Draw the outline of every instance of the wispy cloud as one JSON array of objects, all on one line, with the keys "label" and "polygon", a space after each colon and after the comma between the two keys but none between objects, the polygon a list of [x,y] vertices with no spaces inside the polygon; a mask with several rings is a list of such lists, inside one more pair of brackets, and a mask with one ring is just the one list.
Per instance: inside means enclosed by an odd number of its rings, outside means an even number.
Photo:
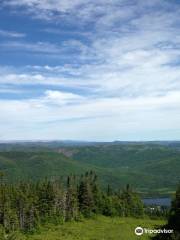
[{"label": "wispy cloud", "polygon": [[[151,135],[149,135],[149,140],[158,137],[155,133],[157,131],[162,134],[171,131],[170,135],[166,136],[166,139],[171,138],[175,130],[178,131],[179,127],[179,114],[178,110],[180,102],[180,92],[174,92],[162,97],[141,98],[124,100],[117,98],[108,98],[90,101],[86,99],[79,104],[75,103],[72,105],[62,104],[61,100],[74,98],[74,95],[66,95],[66,93],[58,92],[56,91],[47,93],[39,99],[18,101],[18,100],[9,101],[9,100],[0,101],[1,121],[2,131],[1,129],[1,134],[11,139],[15,136],[19,139],[23,139],[24,135],[21,129],[26,129],[26,139],[55,139],[60,137],[62,139],[82,139],[111,140],[116,138],[128,140],[131,139],[137,140],[141,139],[140,135],[144,130],[144,134],[151,125]],[[13,122],[9,120],[13,118]],[[9,128],[5,127],[9,124]],[[58,101],[54,104],[56,99]],[[47,104],[47,98],[49,102]]]},{"label": "wispy cloud", "polygon": [[25,33],[15,32],[16,31],[11,31],[0,29],[0,36],[11,38],[23,38],[27,35]]},{"label": "wispy cloud", "polygon": [[[121,135],[125,136],[126,130],[129,137],[144,131],[144,136],[147,128],[155,132],[152,138],[157,136],[156,131],[166,131],[172,131],[173,137],[175,130],[179,131],[180,77],[179,61],[180,53],[180,5],[165,0],[145,1],[140,0],[128,1],[121,0],[105,1],[85,1],[79,0],[71,1],[43,0],[11,0],[3,1],[3,5],[17,11],[21,7],[24,13],[29,13],[36,18],[49,21],[50,27],[39,29],[41,33],[46,34],[46,40],[40,41],[8,41],[0,43],[1,50],[5,52],[15,50],[19,53],[27,52],[34,61],[38,55],[46,55],[50,59],[56,56],[56,61],[51,64],[37,64],[33,61],[27,66],[22,66],[18,69],[7,67],[0,72],[0,84],[6,84],[10,87],[28,85],[33,88],[41,86],[44,90],[39,96],[21,100],[0,100],[5,104],[0,104],[0,109],[4,117],[3,124],[6,125],[5,118],[14,120],[19,125],[29,126],[29,139],[33,128],[36,136],[35,130],[40,129],[37,134],[42,133],[45,139],[48,135],[67,138],[81,138],[92,139],[95,135],[99,138],[114,139]],[[54,130],[46,130],[43,134],[43,129],[50,121]],[[65,121],[58,126],[57,121]],[[62,20],[67,29],[61,26]],[[72,120],[71,125],[65,122]],[[14,109],[18,109],[18,113]]]},{"label": "wispy cloud", "polygon": [[38,42],[34,43],[30,42],[31,43],[19,41],[8,41],[0,43],[0,46],[4,51],[11,50],[25,51],[39,53],[46,53],[51,54],[49,53],[55,54],[59,54],[60,50],[60,49],[56,44],[52,44],[47,42]]},{"label": "wispy cloud", "polygon": [[73,104],[73,105],[83,102],[85,98],[77,94],[72,93],[68,92],[63,92],[57,91],[47,90],[43,99],[43,103],[44,101],[47,105],[48,103],[50,104],[62,106],[62,105]]}]

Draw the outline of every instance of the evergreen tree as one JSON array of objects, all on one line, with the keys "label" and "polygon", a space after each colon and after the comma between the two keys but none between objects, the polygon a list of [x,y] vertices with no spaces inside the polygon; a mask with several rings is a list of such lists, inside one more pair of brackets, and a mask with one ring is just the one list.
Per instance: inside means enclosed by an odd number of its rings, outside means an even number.
[{"label": "evergreen tree", "polygon": [[[46,179],[37,183],[28,183],[30,182],[15,184],[17,185],[6,184],[2,177],[0,183],[0,226],[4,232],[10,236],[14,231],[19,230],[26,232],[33,231],[38,225],[47,221],[59,222],[66,221],[77,220],[79,214],[83,214],[86,217],[90,217],[94,214],[102,214],[108,216],[139,216],[143,214],[143,205],[138,195],[132,191],[129,184],[124,191],[113,192],[108,186],[108,191],[103,191],[101,187],[99,186],[96,173],[92,172],[87,172],[78,179],[72,175],[68,177],[66,187],[63,187],[62,181],[51,181]],[[178,224],[179,218],[179,191],[176,195],[176,200],[174,200],[169,221],[170,227],[174,223]],[[178,232],[178,228],[173,227],[177,233]]]},{"label": "evergreen tree", "polygon": [[93,212],[96,213],[102,213],[102,192],[98,183],[98,179],[96,174],[95,173],[91,171],[90,174],[90,182],[93,198]]},{"label": "evergreen tree", "polygon": [[67,180],[67,184],[66,199],[66,220],[75,220],[77,218],[78,214],[78,201],[77,196],[78,198],[77,190],[77,186],[75,184],[75,176],[68,176]]},{"label": "evergreen tree", "polygon": [[180,238],[180,183],[179,185],[176,192],[174,200],[172,201],[171,208],[169,213],[168,222],[165,226],[163,226],[164,229],[168,229],[173,230],[173,233],[171,234],[158,234],[154,237],[151,239],[156,240],[179,240]]},{"label": "evergreen tree", "polygon": [[89,217],[91,214],[93,210],[94,204],[94,202],[92,190],[92,185],[91,185],[88,172],[87,172],[84,177],[81,178],[81,182],[80,182],[78,195],[80,211],[82,212],[85,217]]},{"label": "evergreen tree", "polygon": [[134,217],[143,215],[144,211],[143,207],[143,203],[138,195],[134,192],[132,190],[129,184],[125,187],[127,188],[122,192],[121,198],[123,201],[124,202],[125,216],[134,216]]}]

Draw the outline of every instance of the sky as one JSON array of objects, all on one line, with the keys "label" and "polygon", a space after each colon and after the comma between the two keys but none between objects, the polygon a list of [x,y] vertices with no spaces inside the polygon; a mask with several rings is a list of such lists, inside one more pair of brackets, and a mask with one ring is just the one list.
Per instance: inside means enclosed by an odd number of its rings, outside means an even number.
[{"label": "sky", "polygon": [[125,141],[180,140],[180,1],[170,0],[72,0],[0,0],[0,141],[13,140],[67,140],[108,141],[121,140]]}]

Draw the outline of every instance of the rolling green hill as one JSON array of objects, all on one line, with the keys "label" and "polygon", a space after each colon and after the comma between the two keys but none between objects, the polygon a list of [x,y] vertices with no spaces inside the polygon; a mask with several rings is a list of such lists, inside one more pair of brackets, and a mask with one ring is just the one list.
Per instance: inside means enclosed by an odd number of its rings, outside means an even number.
[{"label": "rolling green hill", "polygon": [[180,153],[179,148],[167,145],[168,144],[132,143],[114,143],[82,145],[73,144],[67,145],[49,144],[44,145],[23,145],[17,146],[17,151],[13,146],[6,145],[6,149],[1,148],[0,155],[0,171],[5,172],[5,177],[8,181],[29,180],[27,179],[36,180],[47,177],[56,177],[69,175],[71,173],[80,175],[82,173],[88,170],[92,170],[96,171],[102,184],[110,184],[115,188],[121,188],[128,183],[130,184],[140,192],[145,193],[150,193],[155,195],[159,194],[166,194],[174,191],[179,180],[180,166]]},{"label": "rolling green hill", "polygon": [[62,154],[53,152],[18,152],[13,151],[9,152],[0,152],[0,170],[5,174],[5,178],[10,181],[25,180],[36,180],[41,179],[47,177],[55,177],[66,176],[72,173],[79,174],[87,170],[88,168],[83,166],[83,165],[68,158]]},{"label": "rolling green hill", "polygon": [[110,173],[115,178],[111,180],[114,181],[118,180],[120,185],[128,182],[136,187],[137,185],[139,190],[151,190],[174,189],[174,188],[180,179],[180,151],[176,149],[166,146],[161,145],[143,144],[133,144],[122,145],[116,144],[114,145],[107,145],[97,146],[81,147],[74,149],[74,152],[71,157],[78,161],[78,162],[91,164],[105,169],[104,172],[106,171]]}]

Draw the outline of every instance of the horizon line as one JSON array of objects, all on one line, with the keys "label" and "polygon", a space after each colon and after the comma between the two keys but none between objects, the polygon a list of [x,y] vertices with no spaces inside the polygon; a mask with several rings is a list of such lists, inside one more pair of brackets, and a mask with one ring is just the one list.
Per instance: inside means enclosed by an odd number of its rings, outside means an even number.
[{"label": "horizon line", "polygon": [[108,141],[104,140],[101,141],[97,140],[82,140],[60,139],[29,139],[25,140],[25,139],[20,140],[14,139],[12,140],[8,139],[6,140],[0,140],[0,144],[3,143],[26,143],[35,142],[33,143],[40,142],[76,142],[93,143],[107,143],[124,142],[180,142],[180,139],[174,139],[164,140],[160,139],[146,140],[112,140]]}]

